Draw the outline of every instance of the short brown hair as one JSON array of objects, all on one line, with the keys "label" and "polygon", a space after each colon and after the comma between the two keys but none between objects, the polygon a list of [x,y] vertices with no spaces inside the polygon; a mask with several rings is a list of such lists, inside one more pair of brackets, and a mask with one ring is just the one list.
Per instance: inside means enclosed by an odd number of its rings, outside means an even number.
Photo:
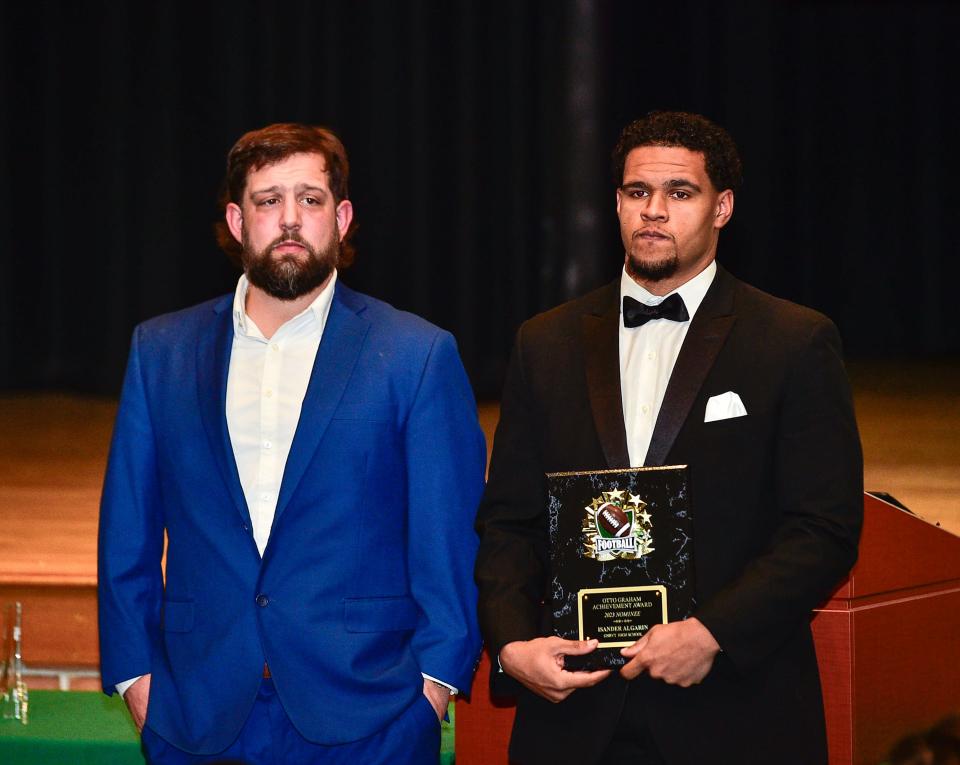
[{"label": "short brown hair", "polygon": [[[344,145],[332,130],[325,127],[293,123],[277,123],[244,134],[233,146],[227,156],[226,174],[220,200],[221,212],[225,212],[227,203],[241,204],[249,174],[263,167],[281,162],[296,154],[319,154],[323,156],[335,205],[348,198],[349,163]],[[242,247],[231,234],[223,219],[214,225],[218,244],[233,262],[240,266]],[[350,240],[358,227],[352,222],[342,240],[337,268],[347,268],[353,261],[356,253]]]},{"label": "short brown hair", "polygon": [[729,189],[737,191],[742,179],[741,161],[734,141],[725,129],[696,113],[654,111],[628,125],[622,132],[614,150],[612,158],[612,168],[615,184],[619,187],[623,182],[623,175],[626,158],[633,149],[644,146],[681,147],[704,155],[706,172],[717,191]]}]

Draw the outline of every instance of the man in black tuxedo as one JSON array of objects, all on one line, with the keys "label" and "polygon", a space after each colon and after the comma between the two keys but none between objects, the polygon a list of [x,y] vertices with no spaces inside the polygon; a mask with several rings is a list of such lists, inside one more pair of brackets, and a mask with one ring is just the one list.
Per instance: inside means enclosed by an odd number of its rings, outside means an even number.
[{"label": "man in black tuxedo", "polygon": [[[481,546],[477,564],[481,621],[487,644],[502,668],[493,681],[515,689],[519,700],[509,754],[516,763],[744,764],[813,765],[827,762],[822,696],[809,622],[811,610],[823,601],[855,561],[862,516],[862,454],[836,326],[819,313],[767,295],[739,281],[715,263],[719,233],[732,215],[741,162],[727,132],[697,114],[654,113],[626,127],[614,152],[617,210],[625,251],[624,270],[618,281],[525,322],[519,330],[507,375],[487,487],[478,517]],[[697,605],[690,619],[654,627],[624,652],[630,661],[619,671],[566,672],[563,656],[590,652],[597,644],[551,637],[545,472],[686,463],[690,467]]]}]

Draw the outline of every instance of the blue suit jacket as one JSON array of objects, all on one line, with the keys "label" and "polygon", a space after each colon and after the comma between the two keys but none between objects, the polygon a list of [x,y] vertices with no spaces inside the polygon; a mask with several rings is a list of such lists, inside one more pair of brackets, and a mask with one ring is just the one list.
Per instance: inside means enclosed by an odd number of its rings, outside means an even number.
[{"label": "blue suit jacket", "polygon": [[[260,560],[226,427],[225,394],[233,335],[231,295],[146,322],[135,330],[102,496],[99,542],[99,602],[102,679],[108,694],[119,681],[152,672],[147,725],[172,744],[196,754],[221,752],[235,738],[252,707],[266,660],[282,703],[296,728],[311,741],[330,745],[362,739],[384,727],[422,693],[421,672],[468,689],[480,645],[472,567],[478,543],[471,526],[483,487],[485,449],[471,390],[451,335],[422,320],[338,284],[284,473],[270,540]],[[165,529],[168,537],[165,583],[161,565]]]}]

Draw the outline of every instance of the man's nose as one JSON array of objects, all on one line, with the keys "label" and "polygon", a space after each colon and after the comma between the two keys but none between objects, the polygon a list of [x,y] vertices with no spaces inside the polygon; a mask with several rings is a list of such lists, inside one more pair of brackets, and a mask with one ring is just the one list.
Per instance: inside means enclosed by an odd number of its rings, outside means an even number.
[{"label": "man's nose", "polygon": [[282,215],[280,224],[283,229],[295,229],[300,227],[301,223],[301,212],[299,204],[295,198],[284,200],[282,211]]},{"label": "man's nose", "polygon": [[668,216],[668,211],[664,195],[655,192],[650,195],[646,201],[646,205],[641,212],[642,216],[645,220],[667,220]]}]

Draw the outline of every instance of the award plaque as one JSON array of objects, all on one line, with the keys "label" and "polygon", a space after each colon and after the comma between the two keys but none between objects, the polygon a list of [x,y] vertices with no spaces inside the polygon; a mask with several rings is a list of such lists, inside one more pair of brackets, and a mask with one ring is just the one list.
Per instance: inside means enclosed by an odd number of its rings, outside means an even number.
[{"label": "award plaque", "polygon": [[694,606],[692,529],[686,465],[632,469],[547,474],[554,632],[562,638],[600,641],[597,650],[585,656],[566,656],[566,669],[585,670],[619,667],[627,662],[619,650],[634,643],[654,625],[683,619],[691,614]]}]

